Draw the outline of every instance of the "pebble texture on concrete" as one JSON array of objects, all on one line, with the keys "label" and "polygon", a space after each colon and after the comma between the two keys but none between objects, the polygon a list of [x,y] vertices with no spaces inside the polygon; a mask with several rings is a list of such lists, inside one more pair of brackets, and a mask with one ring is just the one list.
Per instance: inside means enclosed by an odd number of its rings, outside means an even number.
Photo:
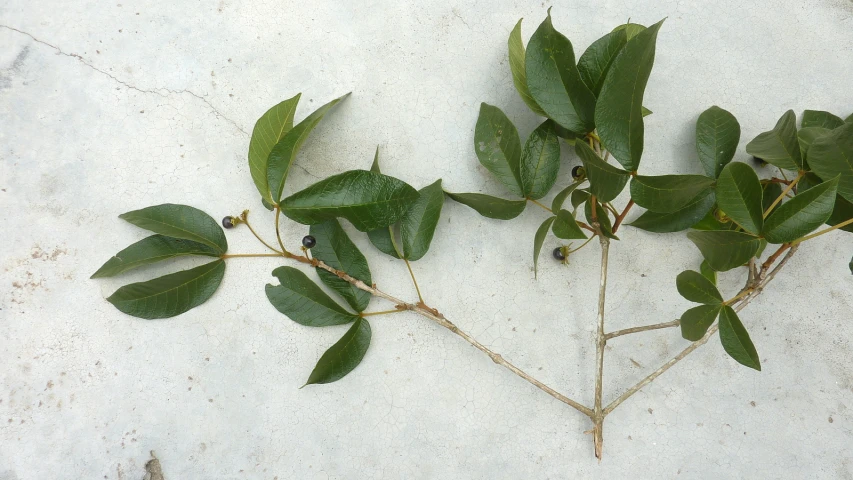
[{"label": "pebble texture on concrete", "polygon": [[[3,213],[0,292],[0,480],[135,479],[162,474],[164,479],[489,478],[853,478],[853,279],[847,266],[853,251],[853,235],[828,235],[805,245],[782,275],[742,315],[762,357],[763,373],[737,366],[714,340],[616,410],[606,422],[604,462],[594,461],[587,419],[504,370],[446,330],[410,314],[373,319],[373,344],[361,366],[339,383],[298,389],[323,351],[345,328],[309,329],[283,318],[263,296],[275,259],[231,260],[222,287],[208,303],[172,320],[146,321],[124,316],[103,299],[121,285],[173,270],[174,266],[156,266],[115,279],[95,281],[88,278],[110,255],[147,234],[117,218],[121,212],[166,202],[191,204],[218,218],[250,208],[261,232],[271,237],[271,217],[260,205],[245,160],[254,119],[278,101],[304,91],[297,119],[337,95],[354,93],[315,130],[300,154],[288,188],[292,192],[332,173],[368,166],[379,143],[385,171],[421,188],[441,176],[447,190],[505,193],[477,162],[471,143],[479,102],[501,106],[526,136],[538,122],[515,93],[509,71],[505,40],[518,18],[523,17],[525,42],[544,16],[549,3],[409,1],[338,2],[6,0],[0,4],[0,201]],[[655,112],[646,119],[645,173],[698,173],[693,130],[698,113],[715,103],[735,113],[744,129],[737,160],[748,160],[742,146],[787,110],[824,109],[846,116],[853,112],[853,4],[850,0],[672,1],[607,0],[555,3],[554,23],[573,40],[577,52],[627,18],[647,25],[666,16],[645,104]],[[413,265],[425,297],[465,331],[563,393],[591,405],[598,254],[596,246],[573,256],[567,268],[544,256],[534,281],[530,253],[533,234],[545,215],[533,207],[511,223],[484,219],[463,206],[448,202],[430,254]],[[683,235],[653,235],[626,227],[613,247],[606,321],[610,329],[671,320],[688,307],[673,286],[676,273],[699,265],[699,254]],[[688,344],[672,329],[613,340],[606,350],[606,402]],[[368,254],[376,283],[397,296],[415,298],[404,266],[380,254],[359,234],[355,241]],[[245,228],[227,232],[232,252],[260,251]],[[284,240],[295,248],[307,229],[287,222]],[[731,295],[744,279],[737,271],[724,277],[722,287]],[[578,160],[566,153],[560,184]]]}]

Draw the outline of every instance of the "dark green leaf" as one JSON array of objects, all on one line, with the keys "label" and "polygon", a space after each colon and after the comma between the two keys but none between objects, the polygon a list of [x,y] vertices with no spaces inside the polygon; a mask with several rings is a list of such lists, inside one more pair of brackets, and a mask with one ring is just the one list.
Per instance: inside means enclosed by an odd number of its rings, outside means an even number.
[{"label": "dark green leaf", "polygon": [[552,230],[555,236],[562,239],[586,239],[586,236],[578,225],[572,213],[563,209],[557,213],[556,220],[553,225]]},{"label": "dark green leaf", "polygon": [[[309,233],[316,238],[316,244],[311,250],[313,257],[336,269],[344,272],[368,285],[372,285],[371,273],[366,259],[349,237],[335,218],[325,222],[310,226]],[[371,298],[371,294],[356,287],[338,276],[318,267],[316,271],[321,281],[344,298],[353,309],[360,312],[366,309]]]},{"label": "dark green leaf", "polygon": [[[782,193],[782,188],[781,184],[773,182],[765,184],[762,188],[762,210],[767,211],[772,204]],[[815,183],[820,183],[820,179],[812,174],[818,181]]]},{"label": "dark green leaf", "polygon": [[481,164],[497,177],[499,181],[509,189],[514,195],[523,196],[520,175],[520,168],[521,146],[517,129],[499,108],[482,102],[475,129],[474,140],[475,152]]},{"label": "dark green leaf", "polygon": [[548,232],[556,217],[551,217],[546,219],[537,230],[534,239],[534,248],[533,252],[534,260],[534,274],[537,275],[538,259],[543,244]]},{"label": "dark green leaf", "polygon": [[150,319],[169,318],[183,313],[203,303],[213,295],[223,278],[226,263],[221,259],[197,267],[156,278],[148,281],[130,284],[120,288],[107,299],[120,311],[139,318]]},{"label": "dark green leaf", "polygon": [[720,293],[714,284],[707,278],[700,273],[691,270],[687,270],[680,273],[676,279],[677,291],[686,299],[693,302],[711,305],[718,305],[724,302]]},{"label": "dark green leaf", "polygon": [[507,220],[512,219],[520,215],[523,211],[526,205],[526,200],[511,201],[487,195],[476,193],[455,193],[445,192],[445,194],[453,200],[469,207],[476,211],[481,215],[485,217],[502,220]]},{"label": "dark green leaf", "polygon": [[821,127],[803,127],[798,132],[798,140],[800,147],[802,157],[807,158],[808,151],[812,143],[817,139],[830,133],[831,133],[831,130]]},{"label": "dark green leaf", "polygon": [[698,341],[704,336],[708,329],[713,323],[721,309],[721,305],[702,305],[691,308],[685,311],[680,320],[680,325],[683,338],[692,341]]},{"label": "dark green leaf", "polygon": [[182,256],[195,255],[217,257],[221,255],[218,251],[206,245],[196,242],[159,235],[153,235],[137,242],[122,250],[110,259],[97,271],[90,278],[98,278],[110,277],[139,267],[168,259]]},{"label": "dark green leaf", "polygon": [[630,40],[639,33],[646,29],[646,27],[640,24],[630,23],[626,23],[616,27],[611,31],[615,32],[620,31],[625,31],[627,35],[627,40]]},{"label": "dark green leaf", "polygon": [[756,253],[761,243],[759,238],[745,233],[732,231],[712,231],[694,231],[688,232],[687,237],[696,245],[711,268],[717,271],[726,271],[745,264]]},{"label": "dark green leaf", "polygon": [[822,127],[829,130],[832,130],[844,124],[844,120],[833,114],[825,111],[805,110],[801,122],[801,128],[816,127]]},{"label": "dark green leaf", "polygon": [[802,169],[803,163],[798,142],[795,113],[789,109],[778,121],[773,130],[762,133],[746,145],[746,152],[773,165],[783,169],[796,171]]},{"label": "dark green leaf", "polygon": [[713,208],[716,198],[713,189],[709,188],[695,197],[690,202],[680,209],[670,213],[658,213],[649,211],[645,212],[630,224],[633,227],[652,232],[659,233],[668,233],[682,231],[695,225]]},{"label": "dark green leaf", "polygon": [[340,217],[349,220],[359,231],[369,231],[388,226],[400,220],[413,203],[418,197],[418,191],[401,180],[378,173],[361,170],[353,170],[336,175],[320,181],[286,198],[282,203],[282,212],[294,221],[304,224],[317,224],[332,218]]},{"label": "dark green leaf", "polygon": [[[695,230],[708,231],[733,230],[737,230],[739,227],[725,217],[723,213],[716,208],[714,208],[709,210],[707,214],[698,222],[691,227]],[[723,220],[720,219],[721,216]]]},{"label": "dark green leaf", "polygon": [[418,198],[400,222],[400,227],[404,257],[412,261],[420,260],[428,251],[439,220],[441,211],[444,201],[444,195],[441,185],[441,179],[420,190]]},{"label": "dark green leaf", "polygon": [[572,193],[571,197],[571,201],[573,208],[577,208],[581,204],[587,201],[591,197],[590,193],[586,190],[577,190]]},{"label": "dark green leaf", "polygon": [[540,199],[548,193],[555,183],[560,167],[560,144],[554,129],[554,124],[551,120],[547,120],[531,133],[524,146],[521,157],[520,178],[524,196],[534,199]]},{"label": "dark green leaf", "polygon": [[344,335],[322,355],[309,377],[305,385],[331,383],[341,379],[357,367],[367,352],[371,338],[371,328],[367,320],[359,317]]},{"label": "dark green leaf", "polygon": [[771,243],[784,243],[793,241],[807,234],[826,222],[832,213],[835,201],[838,182],[837,178],[825,182],[800,193],[790,200],[775,208],[765,222],[763,233],[764,238]]},{"label": "dark green leaf", "polygon": [[264,198],[261,198],[261,202],[264,207],[265,208],[270,211],[273,211],[275,207]]},{"label": "dark green leaf", "polygon": [[276,269],[271,273],[279,279],[280,285],[267,284],[265,288],[266,294],[269,300],[276,309],[294,321],[305,326],[320,327],[345,324],[356,320],[358,316],[346,310],[333,300],[314,282],[307,277],[303,272],[292,267],[281,266]]},{"label": "dark green leaf", "polygon": [[291,167],[300,148],[311,132],[331,108],[350,95],[348,94],[333,100],[319,108],[288,131],[272,149],[268,158],[267,173],[267,179],[273,203],[279,203],[282,196],[283,190]]},{"label": "dark green leaf", "polygon": [[196,208],[184,205],[172,204],[163,204],[129,212],[119,215],[119,217],[141,228],[170,237],[194,241],[211,247],[220,254],[226,253],[228,246],[224,233],[217,221],[204,212]]},{"label": "dark green leaf", "polygon": [[815,140],[808,152],[808,163],[811,169],[823,180],[828,180],[840,175],[838,187],[838,194],[853,203],[853,123],[845,123],[845,125],[835,129],[829,134]]},{"label": "dark green leaf", "polygon": [[713,285],[717,286],[717,272],[708,265],[707,261],[703,260],[700,265],[700,271],[703,276],[710,281]]},{"label": "dark green leaf", "polygon": [[[853,219],[853,203],[849,202],[842,197],[836,196],[834,208],[832,213],[826,223],[831,226],[834,226],[840,223]],[[840,228],[840,230],[853,233],[853,224],[848,224],[845,226]]]},{"label": "dark green leaf", "polygon": [[608,202],[616,198],[624,188],[629,178],[629,173],[623,170],[609,164],[602,160],[585,142],[581,141],[576,143],[575,148],[576,152],[582,161],[590,184],[589,190],[592,195],[595,195],[600,202]]},{"label": "dark green leaf", "polygon": [[381,228],[367,232],[368,238],[373,245],[382,252],[395,258],[402,259],[402,252],[399,251],[400,238],[399,231],[399,223],[390,226]]},{"label": "dark green leaf", "polygon": [[249,147],[248,158],[250,172],[253,180],[264,201],[273,203],[274,201],[271,195],[267,176],[268,158],[273,148],[293,126],[294,115],[301,95],[301,93],[274,106],[258,119],[254,127]]},{"label": "dark green leaf", "polygon": [[606,77],[595,108],[595,122],[604,147],[629,171],[637,171],[643,151],[644,128],[642,110],[643,95],[654,62],[656,38],[663,21],[643,30],[630,39],[615,59]]},{"label": "dark green leaf", "polygon": [[578,181],[571,184],[557,194],[554,198],[551,207],[552,211],[559,211],[565,201],[583,181],[584,180]]},{"label": "dark green leaf", "polygon": [[729,112],[717,106],[712,106],[699,116],[696,126],[696,144],[698,156],[708,176],[715,178],[719,176],[724,166],[731,161],[737,149],[741,132],[740,126],[736,118]]},{"label": "dark green leaf", "polygon": [[525,66],[529,90],[536,102],[548,116],[564,128],[577,133],[587,133],[595,128],[594,119],[595,97],[581,79],[576,65],[572,44],[567,38],[553,28],[549,9],[548,15],[530,39],[526,53]]},{"label": "dark green leaf", "polygon": [[762,231],[763,221],[763,191],[758,177],[752,167],[744,163],[734,162],[725,166],[719,176],[716,189],[717,203],[720,209],[731,219],[746,231],[756,234]]},{"label": "dark green leaf", "polygon": [[[607,210],[598,202],[596,210],[597,219],[600,225],[603,235],[608,238],[619,240],[619,238],[612,233],[612,223]],[[587,221],[591,226],[594,222],[592,216],[592,211],[591,202],[586,202],[584,209],[585,216]]]},{"label": "dark green leaf", "polygon": [[521,35],[521,29],[522,19],[520,19],[510,34],[508,42],[510,68],[513,78],[513,82],[519,94],[522,99],[535,114],[542,116],[548,116],[536,102],[530,93],[527,82],[525,67],[525,49]]},{"label": "dark green leaf", "polygon": [[645,176],[639,175],[632,178],[630,188],[631,196],[635,203],[640,206],[657,213],[669,213],[679,210],[689,203],[700,194],[708,190],[714,183],[713,179],[700,175],[679,175]]},{"label": "dark green leaf", "polygon": [[581,78],[596,97],[600,92],[607,73],[617,55],[627,42],[627,35],[625,29],[613,31],[593,42],[581,56],[578,61],[578,69]]},{"label": "dark green leaf", "polygon": [[739,363],[750,368],[760,371],[761,370],[759,357],[748,333],[735,312],[730,306],[724,306],[719,315],[719,323],[720,339],[724,349],[729,355]]}]

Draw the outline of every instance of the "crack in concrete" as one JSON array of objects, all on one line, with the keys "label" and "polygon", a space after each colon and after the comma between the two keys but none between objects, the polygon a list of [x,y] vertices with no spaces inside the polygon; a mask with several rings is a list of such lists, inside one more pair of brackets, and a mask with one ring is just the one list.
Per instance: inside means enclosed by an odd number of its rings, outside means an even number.
[{"label": "crack in concrete", "polygon": [[[29,33],[7,25],[0,24],[0,27],[13,31],[26,36],[30,38],[37,43],[44,45],[53,49],[60,55],[73,58],[93,70],[107,77],[128,89],[137,91],[141,93],[154,94],[164,98],[171,94],[180,95],[186,93],[202,101],[213,111],[214,115],[228,122],[244,135],[248,136],[248,134],[239,124],[222,113],[204,97],[188,89],[180,90],[176,90],[165,88],[159,88],[152,90],[139,88],[124,81],[107,72],[96,67],[84,59],[81,55],[74,53],[67,53],[57,46],[42,40]],[[162,93],[165,90],[166,94]]]}]

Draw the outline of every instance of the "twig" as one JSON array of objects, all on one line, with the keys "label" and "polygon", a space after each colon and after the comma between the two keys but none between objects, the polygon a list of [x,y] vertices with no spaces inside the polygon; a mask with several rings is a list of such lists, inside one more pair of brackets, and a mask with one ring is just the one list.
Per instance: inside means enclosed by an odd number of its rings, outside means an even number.
[{"label": "twig", "polygon": [[[605,416],[611,412],[619,405],[681,360],[698,348],[703,345],[718,331],[719,325],[715,323],[701,339],[693,343],[673,358],[645,378],[629,389],[606,407],[603,412]],[[738,312],[744,308],[755,298],[761,293],[764,288],[786,264],[798,248],[794,245],[776,266],[768,275],[766,269],[762,268],[761,276],[766,274],[766,276],[757,287],[750,292],[747,296],[742,299],[734,310]]]},{"label": "twig", "polygon": [[612,232],[615,233],[634,204],[634,202],[631,198],[626,206],[622,212],[622,213],[617,216],[615,220],[613,225]]},{"label": "twig", "polygon": [[405,258],[403,259],[406,265],[411,277],[417,293],[420,303],[423,304],[424,302],[422,295],[417,282],[409,261]]},{"label": "twig", "polygon": [[601,250],[601,268],[599,288],[598,313],[598,327],[596,337],[596,369],[594,403],[593,430],[593,436],[595,456],[601,461],[603,449],[603,425],[604,415],[602,410],[604,349],[606,342],[604,327],[604,316],[609,250],[609,239],[603,235],[599,235]]},{"label": "twig", "polygon": [[839,223],[831,227],[811,234],[801,238],[792,242],[792,245],[796,245],[803,242],[824,234],[844,227],[848,225],[853,224],[853,218],[844,221]]},{"label": "twig", "polygon": [[250,231],[255,237],[261,243],[269,249],[273,251],[279,253],[283,253],[269,244],[261,238],[253,228],[248,220],[248,216],[249,210],[245,210],[241,216],[242,222],[246,224]]},{"label": "twig", "polygon": [[282,252],[286,254],[290,254],[289,253],[283,244],[280,233],[280,218],[281,210],[280,206],[275,206],[275,226],[276,236],[280,247]]},{"label": "twig", "polygon": [[620,330],[605,334],[605,340],[607,340],[621,336],[640,332],[673,327],[676,327],[680,325],[680,320],[678,319],[672,321],[661,323],[629,328]]},{"label": "twig", "polygon": [[792,180],[782,192],[773,202],[767,209],[763,214],[763,218],[767,218],[770,213],[786,196],[789,191],[802,179],[805,174],[805,171],[800,171],[797,176]]},{"label": "twig", "polygon": [[554,213],[551,208],[550,208],[535,200],[530,198],[527,198],[527,200],[536,205],[551,213]]}]

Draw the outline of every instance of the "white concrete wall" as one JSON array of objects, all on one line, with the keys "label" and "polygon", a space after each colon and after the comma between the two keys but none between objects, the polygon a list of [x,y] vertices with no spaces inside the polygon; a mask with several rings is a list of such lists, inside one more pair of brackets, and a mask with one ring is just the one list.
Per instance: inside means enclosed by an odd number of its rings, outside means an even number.
[{"label": "white concrete wall", "polygon": [[[123,315],[104,300],[117,286],[171,270],[165,265],[104,282],[87,278],[109,256],[146,234],[116,218],[122,212],[162,202],[191,203],[218,218],[250,207],[262,233],[271,236],[270,216],[260,205],[246,165],[248,131],[268,106],[304,91],[298,117],[348,90],[354,94],[317,129],[304,147],[287,188],[296,189],[340,170],[369,167],[375,145],[381,144],[384,170],[421,187],[441,175],[447,189],[503,194],[502,187],[478,165],[471,142],[479,101],[502,106],[525,136],[537,123],[512,88],[505,39],[519,17],[525,17],[525,40],[544,17],[548,2],[315,2],[6,0],[0,4],[0,265],[0,479],[140,479],[151,449],[159,456],[166,479],[469,478],[853,478],[853,279],[847,266],[853,251],[853,235],[828,235],[806,245],[766,293],[742,314],[763,360],[761,374],[739,366],[713,341],[620,407],[606,422],[604,462],[593,459],[588,420],[502,369],[446,330],[410,314],[375,318],[373,344],[360,368],[336,384],[299,389],[318,357],[344,330],[303,328],[274,311],[262,292],[276,260],[230,261],[222,287],[207,304],[171,321],[143,321]],[[615,1],[554,3],[554,24],[571,38],[577,52],[627,17],[647,25],[667,15],[645,104],[656,113],[646,120],[645,172],[700,172],[693,148],[695,118],[712,103],[731,110],[743,125],[743,143],[770,127],[786,109],[827,109],[844,116],[853,112],[853,4],[849,1]],[[487,220],[448,201],[430,254],[414,266],[427,300],[475,337],[562,392],[591,404],[598,247],[584,249],[566,268],[545,257],[535,282],[530,258],[532,236],[545,214],[532,208],[512,223]],[[674,278],[680,270],[698,267],[699,255],[683,234],[653,235],[625,227],[613,248],[607,323],[613,329],[676,318],[689,304],[675,293]],[[687,344],[675,329],[615,340],[607,349],[605,397],[610,400]],[[404,266],[383,256],[357,235],[380,286],[407,298],[414,298]],[[233,252],[258,251],[250,235],[244,228],[227,233]],[[744,276],[732,272],[721,282],[727,294],[735,293]],[[286,242],[295,246],[307,228],[287,223]]]}]

